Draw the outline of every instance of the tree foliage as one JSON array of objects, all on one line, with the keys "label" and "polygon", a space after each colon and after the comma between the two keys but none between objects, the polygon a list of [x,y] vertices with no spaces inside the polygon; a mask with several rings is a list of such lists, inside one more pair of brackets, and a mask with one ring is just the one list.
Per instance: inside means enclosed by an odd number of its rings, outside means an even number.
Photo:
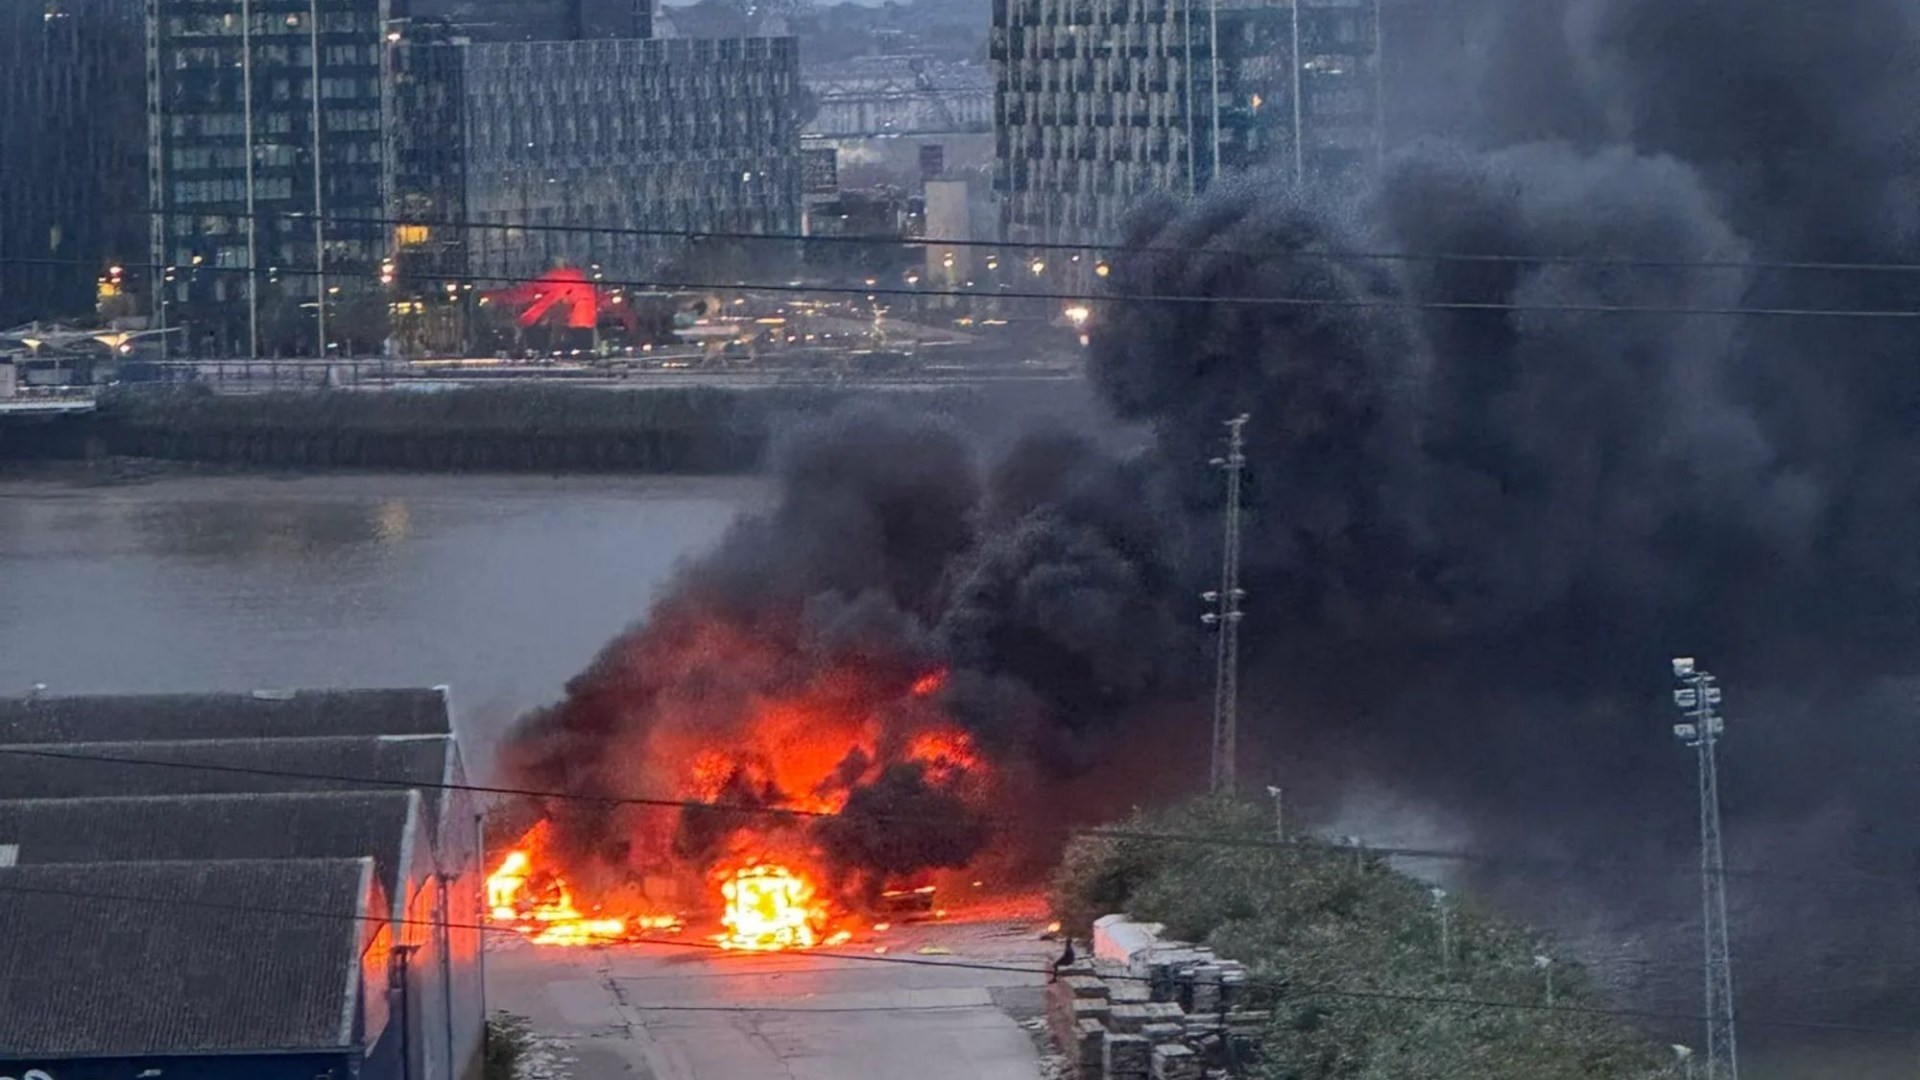
[{"label": "tree foliage", "polygon": [[1438,908],[1426,884],[1394,870],[1384,860],[1305,837],[1284,845],[1268,844],[1273,821],[1267,807],[1206,798],[1165,811],[1138,814],[1106,835],[1081,838],[1068,849],[1051,896],[1057,917],[1076,934],[1086,935],[1094,918],[1113,910],[1166,925],[1169,936],[1205,944],[1247,966],[1253,982],[1272,991],[1273,1017],[1263,1043],[1262,1075],[1272,1080],[1647,1080],[1678,1075],[1662,1052],[1611,1014],[1576,963],[1552,956],[1553,1008],[1546,1007],[1546,973],[1535,957],[1551,956],[1536,934],[1450,898],[1444,961]]}]

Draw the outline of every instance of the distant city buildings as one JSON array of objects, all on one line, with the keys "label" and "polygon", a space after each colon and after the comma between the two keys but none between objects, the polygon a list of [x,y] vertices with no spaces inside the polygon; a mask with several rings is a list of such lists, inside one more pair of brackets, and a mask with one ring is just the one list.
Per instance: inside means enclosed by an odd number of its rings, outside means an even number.
[{"label": "distant city buildings", "polygon": [[814,112],[806,127],[807,136],[894,136],[992,131],[993,121],[993,85],[990,73],[981,64],[949,62],[909,56],[877,56],[809,67],[803,78]]},{"label": "distant city buildings", "polygon": [[461,318],[445,313],[476,301],[474,274],[496,282],[537,277],[557,265],[596,266],[641,276],[678,248],[676,233],[795,232],[801,226],[798,51],[791,38],[654,41],[640,36],[652,28],[649,0],[452,0],[396,17],[399,0],[249,0],[252,24],[243,27],[238,3],[221,0],[154,0],[148,27],[150,185],[155,209],[150,240],[154,261],[165,268],[154,305],[160,318],[191,333],[179,343],[194,354],[313,354],[324,298],[329,343],[340,349],[375,349],[409,317],[407,341],[458,341]]},{"label": "distant city buildings", "polygon": [[109,272],[113,264],[142,262],[146,222],[144,81],[140,76],[144,14],[143,0],[8,0],[0,5],[0,329],[30,320],[69,316],[93,308],[97,290],[127,288],[142,277],[135,266],[116,283]]},{"label": "distant city buildings", "polygon": [[407,14],[416,19],[449,22],[470,40],[487,42],[574,40],[590,38],[644,38],[653,36],[655,0],[413,0]]},{"label": "distant city buildings", "polygon": [[391,155],[394,276],[399,283],[410,284],[460,278],[468,272],[465,232],[455,225],[466,220],[466,159],[465,28],[446,20],[414,19],[391,52],[391,78],[394,120],[389,145]]},{"label": "distant city buildings", "polygon": [[[425,316],[398,343],[437,349],[460,343],[484,289],[565,266],[643,280],[707,233],[860,233],[1042,240],[1111,240],[1129,208],[1147,193],[1199,194],[1222,176],[1258,167],[1303,184],[1336,182],[1414,132],[1458,125],[1459,104],[1418,93],[1463,33],[1458,0],[1017,0],[870,8],[778,3],[657,8],[654,0],[109,0],[16,0],[0,10],[0,324],[136,309],[181,332],[165,340],[192,355],[315,355],[322,315],[335,350],[380,349],[401,316]],[[899,268],[962,287],[977,272],[957,248]],[[795,37],[712,37],[712,33],[792,28],[821,59],[803,71]],[[991,23],[991,65],[966,59],[962,30]]]},{"label": "distant city buildings", "polygon": [[360,333],[369,282],[386,252],[389,99],[386,91],[388,0],[250,0],[251,24],[243,23],[239,5],[208,0],[151,0],[148,26],[149,160],[152,260],[163,268],[154,303],[161,321],[190,330],[182,344],[191,352],[248,355],[313,349],[315,305],[326,272],[328,304],[340,304],[341,333]]},{"label": "distant city buildings", "polygon": [[473,270],[488,278],[530,278],[563,263],[629,277],[643,275],[678,246],[682,235],[716,232],[795,233],[800,228],[802,180],[798,110],[800,85],[797,43],[791,38],[736,38],[472,44],[464,47],[466,190]]},{"label": "distant city buildings", "polygon": [[1221,0],[1215,5],[1172,0],[995,0],[992,50],[996,103],[996,187],[1005,237],[1014,241],[1099,241],[1113,239],[1129,207],[1149,193],[1198,194],[1222,176],[1257,167],[1271,168],[1303,184],[1337,179],[1374,159],[1380,149],[1377,4],[1372,0]]}]

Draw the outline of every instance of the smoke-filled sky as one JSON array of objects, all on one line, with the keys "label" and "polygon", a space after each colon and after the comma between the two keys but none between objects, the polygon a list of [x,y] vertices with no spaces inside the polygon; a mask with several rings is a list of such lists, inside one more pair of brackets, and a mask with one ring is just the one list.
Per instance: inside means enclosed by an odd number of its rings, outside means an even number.
[{"label": "smoke-filled sky", "polygon": [[[887,674],[878,693],[897,697],[928,667],[951,671],[935,703],[1036,799],[1063,779],[1108,769],[1123,735],[1181,748],[1207,738],[1198,600],[1216,566],[1221,479],[1209,466],[1229,416],[1249,412],[1245,779],[1283,781],[1309,819],[1332,820],[1359,789],[1383,790],[1484,850],[1626,860],[1642,870],[1490,884],[1582,913],[1685,911],[1693,881],[1644,869],[1685,864],[1694,841],[1689,758],[1670,736],[1668,657],[1693,653],[1725,680],[1730,721],[1724,760],[1731,862],[1833,881],[1831,872],[1914,867],[1915,695],[1906,689],[1920,641],[1920,320],[1727,312],[1920,310],[1920,273],[1783,268],[1782,262],[1918,262],[1914,153],[1920,146],[1920,4],[1849,0],[1843,8],[1780,0],[1463,0],[1429,60],[1403,66],[1400,98],[1446,104],[1422,114],[1447,137],[1410,142],[1364,180],[1332,191],[1292,192],[1275,177],[1246,176],[1199,201],[1143,206],[1106,285],[1115,294],[1326,300],[1329,304],[1102,303],[1091,328],[1090,374],[1115,423],[1144,427],[1149,448],[1122,460],[1073,437],[1041,434],[988,458],[955,433],[890,413],[842,415],[796,435],[779,455],[777,504],[689,571],[652,621],[613,644],[555,708],[529,720],[509,761],[542,786],[631,791],[606,747],[643,738],[686,700],[723,728],[747,700],[789,692],[850,659]],[[1909,885],[1814,889],[1758,878],[1737,888],[1749,1004],[1850,1009],[1899,989],[1873,952],[1920,941]],[[683,647],[687,611],[780,639],[764,670]],[[873,784],[862,805],[931,798],[897,777]]]},{"label": "smoke-filled sky", "polygon": [[[1413,142],[1356,189],[1298,194],[1257,176],[1190,207],[1170,203],[1143,211],[1127,240],[1179,252],[1122,257],[1109,283],[1116,293],[1325,298],[1342,306],[1112,305],[1094,330],[1094,377],[1122,417],[1151,424],[1179,502],[1194,516],[1217,504],[1218,478],[1202,466],[1228,415],[1252,413],[1248,713],[1269,758],[1257,764],[1327,812],[1364,780],[1444,812],[1481,846],[1682,865],[1693,841],[1689,761],[1668,735],[1667,657],[1694,653],[1726,680],[1731,728],[1724,754],[1731,862],[1834,879],[1868,865],[1901,878],[1914,866],[1914,653],[1920,633],[1920,327],[1914,319],[1595,313],[1597,307],[1920,311],[1920,273],[1787,269],[1784,262],[1916,262],[1915,150],[1920,149],[1920,4],[1880,0],[1821,6],[1772,0],[1483,0],[1452,27],[1466,48],[1414,68],[1405,95],[1445,97],[1447,138]],[[1771,882],[1744,892],[1751,998],[1795,1002],[1789,983],[1833,993],[1822,966],[1843,965],[1855,991],[1876,980],[1875,947],[1914,940],[1912,887],[1884,883],[1870,905]],[[1626,886],[1582,873],[1585,892],[1659,894],[1684,913],[1686,881]],[[1352,260],[1341,252],[1531,256],[1540,261]],[[1182,565],[1199,566],[1213,535],[1201,527]],[[1432,304],[1512,304],[1512,310],[1447,311]]]}]

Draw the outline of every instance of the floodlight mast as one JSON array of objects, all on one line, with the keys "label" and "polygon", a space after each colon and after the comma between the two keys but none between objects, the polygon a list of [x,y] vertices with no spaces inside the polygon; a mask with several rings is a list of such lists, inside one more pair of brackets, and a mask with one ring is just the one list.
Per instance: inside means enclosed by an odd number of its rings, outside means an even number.
[{"label": "floodlight mast", "polygon": [[1250,418],[1244,413],[1225,423],[1229,431],[1228,455],[1208,462],[1226,475],[1226,500],[1221,582],[1220,589],[1202,594],[1202,598],[1213,609],[1202,616],[1202,622],[1217,631],[1216,671],[1210,787],[1214,794],[1230,794],[1235,788],[1237,740],[1237,662],[1239,625],[1242,619],[1241,604],[1247,594],[1240,588],[1241,512],[1242,477],[1245,467],[1244,428]]},{"label": "floodlight mast", "polygon": [[1738,1080],[1737,1052],[1723,852],[1717,772],[1717,744],[1724,731],[1724,721],[1716,709],[1723,697],[1716,678],[1688,656],[1672,660],[1672,674],[1679,685],[1672,697],[1684,720],[1672,728],[1676,737],[1697,753],[1701,859],[1704,999],[1707,1030],[1706,1080]]}]

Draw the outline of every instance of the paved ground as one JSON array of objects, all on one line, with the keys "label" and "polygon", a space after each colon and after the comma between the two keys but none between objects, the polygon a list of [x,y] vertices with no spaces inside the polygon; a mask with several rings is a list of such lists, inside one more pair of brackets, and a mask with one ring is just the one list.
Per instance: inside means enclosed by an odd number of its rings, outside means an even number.
[{"label": "paved ground", "polygon": [[[541,1046],[539,1069],[561,1080],[841,1080],[1035,1080],[1042,1072],[1033,1037],[1017,1020],[1039,1012],[1045,965],[1058,947],[1038,938],[1033,920],[960,922],[897,928],[871,939],[813,953],[740,954],[688,948],[640,946],[593,949],[536,948],[512,939],[488,952],[489,1007],[526,1017]],[[884,944],[887,957],[912,963],[885,962],[873,951]],[[983,971],[969,963],[1021,969]]]}]

